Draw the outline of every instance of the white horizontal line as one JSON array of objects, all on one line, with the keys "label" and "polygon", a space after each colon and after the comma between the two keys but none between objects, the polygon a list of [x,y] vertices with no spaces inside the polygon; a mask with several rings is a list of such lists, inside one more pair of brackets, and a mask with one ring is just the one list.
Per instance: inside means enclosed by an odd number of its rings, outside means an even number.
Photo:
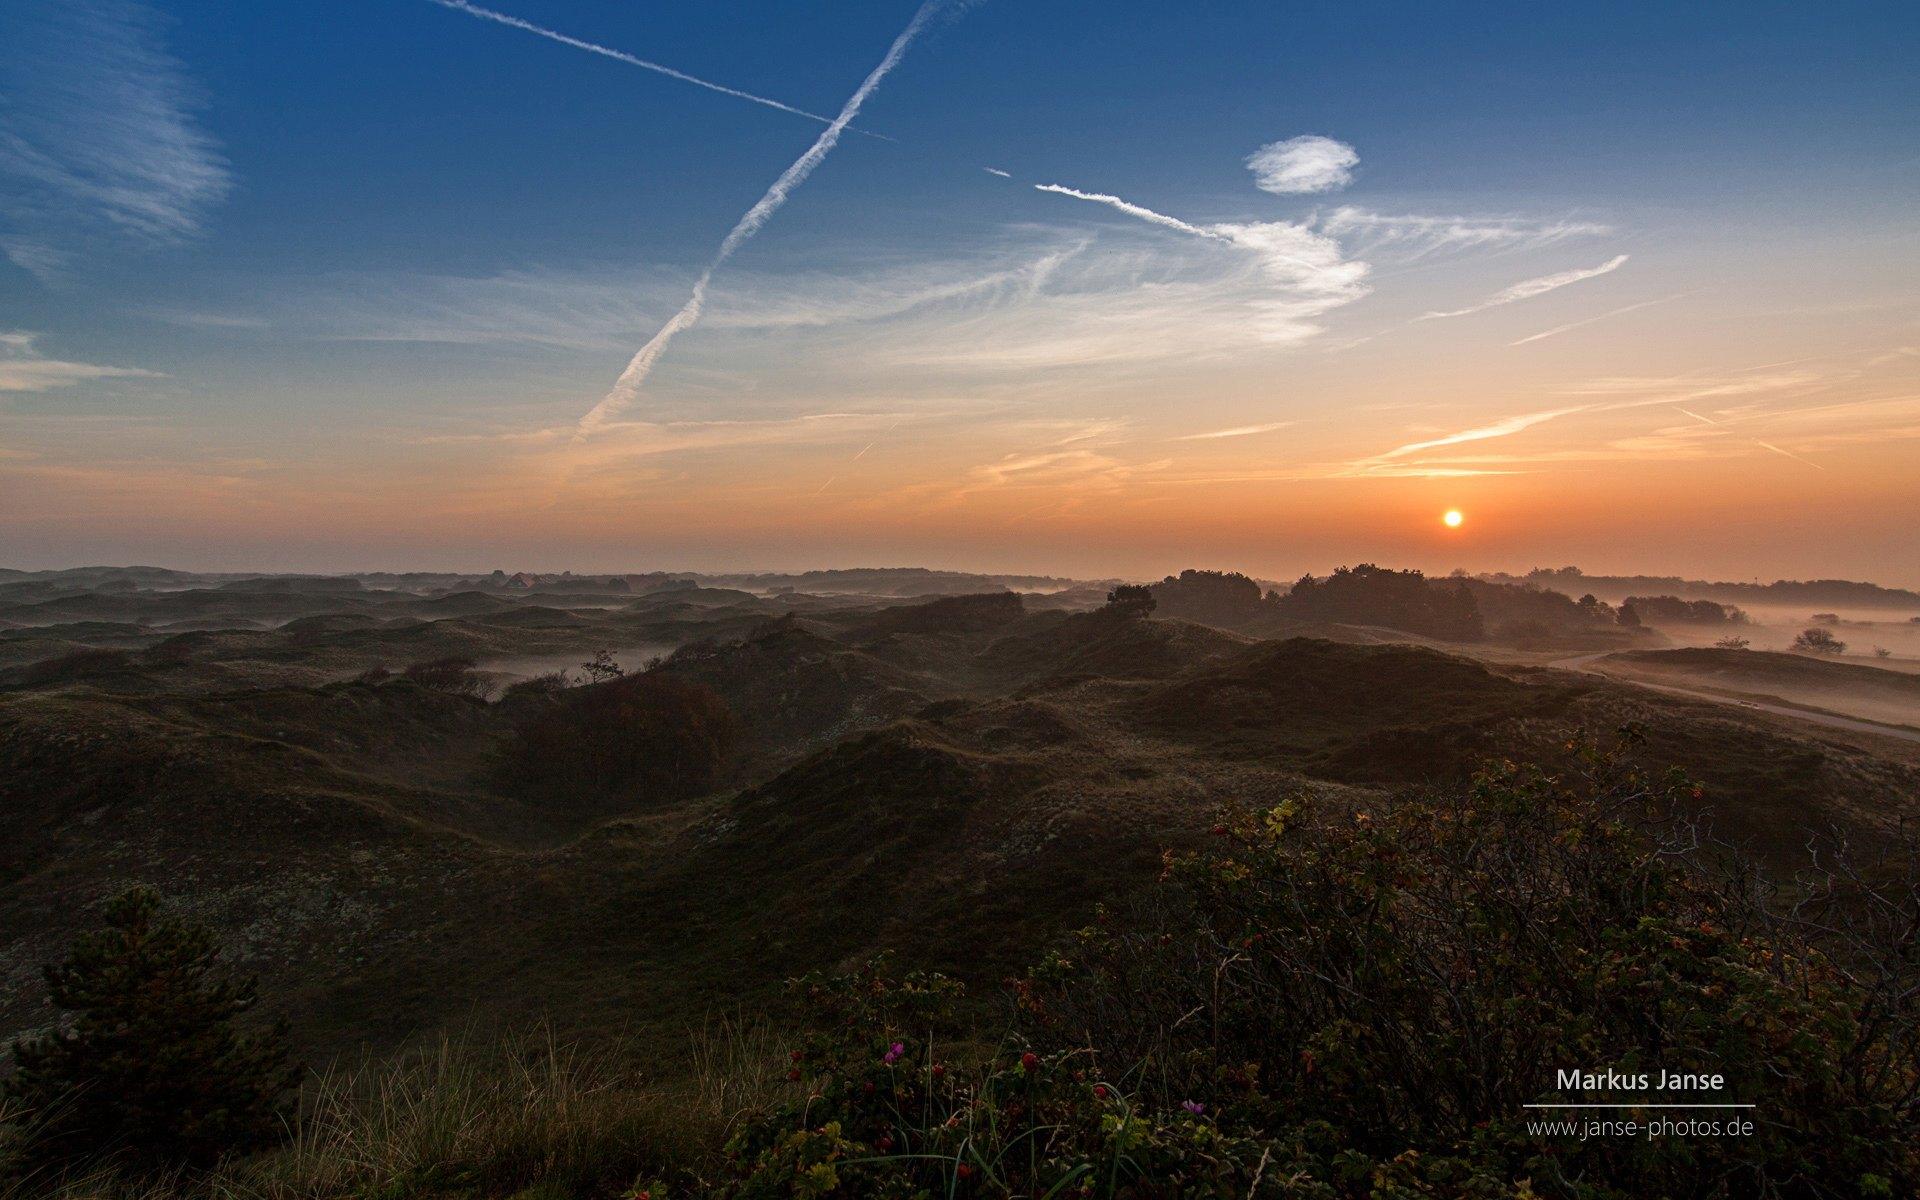
[{"label": "white horizontal line", "polygon": [[1758,1106],[1751,1103],[1674,1103],[1668,1104],[1646,1103],[1563,1103],[1561,1104],[1524,1104],[1524,1108],[1607,1108],[1664,1109],[1750,1109]]}]

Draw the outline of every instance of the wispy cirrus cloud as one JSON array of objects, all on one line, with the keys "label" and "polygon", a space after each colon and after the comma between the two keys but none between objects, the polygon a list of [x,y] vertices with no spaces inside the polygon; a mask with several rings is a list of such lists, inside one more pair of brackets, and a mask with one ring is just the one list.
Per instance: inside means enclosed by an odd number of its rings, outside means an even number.
[{"label": "wispy cirrus cloud", "polygon": [[1428,320],[1463,316],[1533,298],[1564,287],[1613,272],[1628,261],[1629,255],[1621,254],[1595,267],[1569,270],[1521,281],[1507,287],[1480,303],[1456,310],[1426,312],[1418,320]]},{"label": "wispy cirrus cloud", "polygon": [[1292,426],[1296,422],[1283,421],[1254,425],[1234,427],[1225,429],[1182,435],[1173,439],[1177,441],[1216,440],[1259,435]]},{"label": "wispy cirrus cloud", "polygon": [[24,331],[0,332],[0,393],[36,393],[106,378],[157,377],[158,373],[142,369],[126,368],[46,358],[36,350],[37,334]]},{"label": "wispy cirrus cloud", "polygon": [[1594,316],[1562,324],[1511,342],[1510,346],[1520,346],[1560,335],[1605,320],[1650,307],[1672,302],[1690,294],[1684,292],[1623,306]]},{"label": "wispy cirrus cloud", "polygon": [[1248,253],[1272,288],[1266,294],[1245,298],[1244,307],[1255,318],[1251,323],[1265,342],[1291,343],[1306,340],[1321,331],[1313,319],[1367,296],[1368,263],[1349,259],[1338,242],[1305,225],[1282,221],[1197,225],[1110,194],[1089,192],[1054,184],[1040,184],[1036,190],[1102,205],[1144,222],[1193,237],[1230,245]]},{"label": "wispy cirrus cloud", "polygon": [[8,33],[0,44],[0,166],[0,247],[14,264],[44,279],[57,277],[79,254],[100,244],[168,245],[199,234],[207,211],[232,188],[228,166],[196,118],[203,98],[164,44],[164,21],[155,11],[133,0],[23,0],[8,18]]},{"label": "wispy cirrus cloud", "polygon": [[1411,261],[1442,253],[1478,249],[1533,249],[1580,237],[1604,236],[1614,231],[1610,225],[1574,219],[1539,219],[1516,216],[1385,214],[1353,206],[1341,206],[1318,218],[1319,231],[1343,240],[1351,253],[1362,255],[1393,254]]}]

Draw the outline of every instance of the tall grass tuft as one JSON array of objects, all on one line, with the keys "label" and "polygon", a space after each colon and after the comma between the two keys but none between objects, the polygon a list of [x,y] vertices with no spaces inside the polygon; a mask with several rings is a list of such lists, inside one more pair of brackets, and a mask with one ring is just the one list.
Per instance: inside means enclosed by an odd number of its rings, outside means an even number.
[{"label": "tall grass tuft", "polygon": [[618,1045],[567,1042],[545,1025],[497,1041],[472,1033],[444,1035],[428,1047],[394,1059],[363,1058],[318,1072],[304,1090],[297,1119],[283,1147],[199,1175],[140,1180],[106,1170],[59,1182],[44,1178],[0,1180],[0,1200],[337,1200],[443,1193],[509,1197],[529,1189],[556,1196],[619,1196],[638,1178],[671,1172],[705,1173],[735,1128],[770,1108],[777,1093],[779,1040],[773,1028],[755,1020],[722,1016],[688,1035],[684,1070],[657,1080],[639,1071]]}]

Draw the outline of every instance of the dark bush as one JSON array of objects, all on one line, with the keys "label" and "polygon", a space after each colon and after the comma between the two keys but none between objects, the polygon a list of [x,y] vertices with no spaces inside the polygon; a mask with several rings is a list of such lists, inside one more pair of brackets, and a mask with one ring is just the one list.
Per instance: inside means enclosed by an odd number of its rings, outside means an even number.
[{"label": "dark bush", "polygon": [[1276,602],[1280,613],[1297,619],[1375,625],[1452,640],[1478,640],[1485,636],[1483,620],[1473,592],[1450,581],[1429,581],[1421,572],[1388,570],[1368,563],[1351,568],[1340,567],[1323,580],[1306,575]]},{"label": "dark bush", "polygon": [[0,1092],[21,1111],[17,1169],[57,1171],[113,1158],[140,1170],[205,1165],[229,1153],[253,1149],[276,1139],[284,1130],[278,1103],[295,1081],[283,1026],[252,1037],[239,1034],[234,1022],[257,1005],[256,981],[229,976],[207,931],[163,916],[156,892],[135,888],[107,904],[105,929],[80,937],[65,964],[44,971],[52,1002],[71,1017],[57,1033],[12,1043],[15,1072]]},{"label": "dark bush", "polygon": [[424,688],[461,695],[484,696],[488,689],[488,682],[475,671],[476,664],[473,659],[459,656],[451,656],[410,664],[403,672],[403,678]]},{"label": "dark bush", "polygon": [[697,794],[713,785],[738,739],[738,721],[722,699],[704,685],[656,673],[622,677],[607,683],[569,689],[519,725],[503,756],[502,770],[509,784],[535,789],[600,793],[644,791],[673,796]]},{"label": "dark bush", "polygon": [[1154,611],[1157,603],[1151,588],[1145,585],[1119,584],[1109,591],[1103,611],[1130,618],[1144,619]]},{"label": "dark bush", "polygon": [[566,671],[553,671],[516,682],[508,687],[505,694],[510,697],[539,696],[555,696],[572,686],[572,680]]},{"label": "dark bush", "polygon": [[[1558,776],[1504,765],[1455,790],[1407,798],[1370,812],[1304,798],[1223,821],[1217,851],[1171,857],[1160,887],[1124,914],[1108,914],[1014,988],[1021,1019],[993,1052],[969,1054],[947,1022],[955,989],[935,976],[893,981],[876,969],[801,982],[821,1019],[816,1034],[792,1052],[793,1102],[747,1127],[730,1147],[739,1173],[724,1195],[1387,1198],[1827,1197],[1912,1195],[1920,1179],[1920,1067],[1917,1063],[1914,875],[1834,874],[1803,884],[1792,910],[1772,909],[1744,873],[1721,873],[1678,812],[1699,798],[1682,779],[1651,776],[1598,749],[1573,749],[1574,766]],[[1590,1138],[1548,1129],[1532,1102],[1741,1100],[1759,1107],[1710,1115],[1754,1120],[1750,1137],[1667,1135],[1640,1135]],[[1723,1074],[1722,1090],[1674,1095],[1580,1089],[1559,1071]]]}]

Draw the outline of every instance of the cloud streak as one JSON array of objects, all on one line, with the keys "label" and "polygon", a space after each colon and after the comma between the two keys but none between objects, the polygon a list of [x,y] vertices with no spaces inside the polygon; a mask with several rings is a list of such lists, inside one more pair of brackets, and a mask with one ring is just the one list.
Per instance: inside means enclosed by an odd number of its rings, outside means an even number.
[{"label": "cloud streak", "polygon": [[17,265],[43,279],[58,277],[77,255],[100,244],[169,245],[198,235],[207,210],[226,195],[232,184],[226,163],[195,118],[201,96],[164,44],[162,18],[134,0],[29,0],[10,16],[8,34],[0,43],[0,213],[9,229],[0,239],[0,249]]},{"label": "cloud streak", "polygon": [[1182,441],[1210,440],[1236,438],[1261,434],[1292,426],[1295,422],[1284,421],[1264,424],[1236,427],[1214,431],[1189,434],[1177,437],[1171,440]]},{"label": "cloud streak", "polygon": [[584,439],[607,420],[631,405],[673,338],[698,322],[705,305],[707,292],[714,273],[782,207],[794,190],[804,182],[838,143],[844,131],[885,77],[895,68],[912,42],[944,0],[926,0],[883,57],[809,149],[791,164],[729,232],[695,285],[688,300],[655,336],[634,355],[611,391],[580,420],[575,440]]},{"label": "cloud streak", "polygon": [[1305,225],[1283,222],[1217,223],[1203,227],[1108,194],[1088,192],[1055,184],[1039,184],[1036,190],[1103,205],[1142,221],[1194,237],[1231,245],[1254,255],[1268,281],[1282,292],[1251,301],[1262,340],[1294,343],[1320,332],[1311,319],[1368,295],[1366,263],[1348,259],[1338,242]]},{"label": "cloud streak", "polygon": [[1624,306],[1590,317],[1560,325],[1509,343],[1510,346],[1519,346],[1553,337],[1585,326],[1649,307],[1671,302],[1682,298],[1691,293],[1677,293],[1671,295]]},{"label": "cloud streak", "polygon": [[49,359],[42,356],[35,349],[37,334],[23,331],[0,332],[0,393],[35,393],[105,378],[154,378],[158,373],[146,370]]},{"label": "cloud streak", "polygon": [[1596,267],[1569,270],[1518,282],[1502,290],[1481,303],[1460,309],[1424,313],[1418,320],[1442,319],[1467,315],[1533,298],[1564,287],[1613,272],[1628,261],[1629,255],[1621,254]]},{"label": "cloud streak", "polygon": [[831,124],[831,118],[760,95],[707,80],[617,49],[568,35],[507,14],[462,0],[428,0],[440,7],[525,32],[564,45],[647,70],[701,88],[825,124]]}]

